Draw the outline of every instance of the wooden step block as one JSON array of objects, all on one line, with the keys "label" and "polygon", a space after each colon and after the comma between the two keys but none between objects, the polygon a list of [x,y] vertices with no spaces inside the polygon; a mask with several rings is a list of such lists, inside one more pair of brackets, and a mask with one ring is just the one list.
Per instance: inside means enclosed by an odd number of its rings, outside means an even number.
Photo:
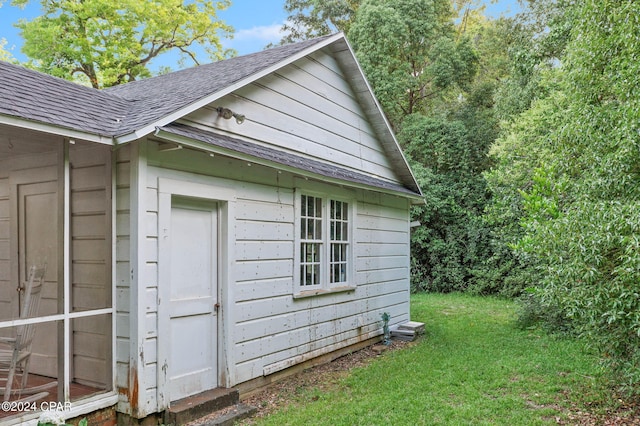
[{"label": "wooden step block", "polygon": [[416,338],[417,334],[414,330],[410,330],[400,329],[397,325],[390,327],[390,332],[391,338],[399,340],[408,341],[412,341]]},{"label": "wooden step block", "polygon": [[398,328],[402,330],[412,330],[416,332],[416,334],[420,335],[425,333],[425,325],[426,324],[418,322],[410,321],[399,325]]}]

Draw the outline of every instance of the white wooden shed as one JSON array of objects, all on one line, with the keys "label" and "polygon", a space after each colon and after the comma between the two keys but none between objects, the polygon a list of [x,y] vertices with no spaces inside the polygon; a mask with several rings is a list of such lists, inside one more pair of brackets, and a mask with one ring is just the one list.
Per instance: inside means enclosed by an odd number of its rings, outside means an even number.
[{"label": "white wooden shed", "polygon": [[[167,410],[173,402],[215,388],[238,387],[244,391],[265,383],[274,374],[301,363],[379,341],[382,332],[381,313],[389,312],[392,325],[409,321],[409,211],[412,203],[422,202],[421,192],[387,122],[343,34],[336,34],[98,91],[0,61],[0,336],[9,335],[21,324],[37,324],[30,374],[50,384],[49,399],[68,403],[67,418],[111,407],[135,420]],[[39,314],[31,318],[21,315],[22,292],[17,291],[31,265],[48,265]],[[0,422],[35,421],[37,413],[26,412],[0,416]]]}]

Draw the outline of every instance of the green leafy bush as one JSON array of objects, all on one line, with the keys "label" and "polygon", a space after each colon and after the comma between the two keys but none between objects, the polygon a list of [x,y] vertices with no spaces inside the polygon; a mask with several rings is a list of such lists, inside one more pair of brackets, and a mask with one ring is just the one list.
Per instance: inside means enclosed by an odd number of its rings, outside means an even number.
[{"label": "green leafy bush", "polygon": [[[575,4],[570,40],[561,67],[551,72],[548,84],[549,94],[521,116],[511,132],[495,150],[501,170],[493,173],[495,187],[507,193],[516,200],[522,228],[514,247],[527,258],[540,277],[539,290],[526,309],[522,321],[540,318],[552,324],[558,317],[541,311],[549,307],[557,308],[591,347],[599,352],[603,362],[613,374],[615,382],[631,393],[640,394],[640,127],[640,76],[640,62],[636,59],[640,40],[640,3],[609,0],[587,0]],[[515,149],[526,154],[527,163],[509,163]]]}]

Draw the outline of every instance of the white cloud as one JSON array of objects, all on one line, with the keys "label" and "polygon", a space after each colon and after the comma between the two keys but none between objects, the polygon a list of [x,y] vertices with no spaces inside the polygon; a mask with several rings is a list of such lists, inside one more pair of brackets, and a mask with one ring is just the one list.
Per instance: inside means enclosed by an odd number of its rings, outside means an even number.
[{"label": "white cloud", "polygon": [[259,41],[268,43],[273,42],[279,42],[284,35],[281,31],[283,24],[279,23],[280,24],[274,24],[267,26],[256,26],[249,29],[243,29],[236,31],[233,40],[245,42],[246,41]]}]

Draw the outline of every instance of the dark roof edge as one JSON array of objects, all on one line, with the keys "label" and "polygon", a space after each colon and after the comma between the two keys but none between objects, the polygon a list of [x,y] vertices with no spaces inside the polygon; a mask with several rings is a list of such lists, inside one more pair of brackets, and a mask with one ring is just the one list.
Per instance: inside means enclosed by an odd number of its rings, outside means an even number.
[{"label": "dark roof edge", "polygon": [[55,135],[72,139],[82,140],[92,142],[113,146],[114,142],[113,138],[107,135],[75,129],[70,127],[45,122],[17,116],[4,114],[0,113],[0,125],[4,125],[39,132]]},{"label": "dark roof edge", "polygon": [[189,144],[191,142],[202,143],[206,145],[193,146],[203,149],[215,147],[215,152],[291,172],[303,172],[311,177],[314,176],[323,180],[368,189],[375,189],[412,199],[422,201],[422,195],[398,184],[321,162],[228,136],[209,132],[204,130],[178,123],[174,123],[156,129],[156,136],[177,143]]}]

